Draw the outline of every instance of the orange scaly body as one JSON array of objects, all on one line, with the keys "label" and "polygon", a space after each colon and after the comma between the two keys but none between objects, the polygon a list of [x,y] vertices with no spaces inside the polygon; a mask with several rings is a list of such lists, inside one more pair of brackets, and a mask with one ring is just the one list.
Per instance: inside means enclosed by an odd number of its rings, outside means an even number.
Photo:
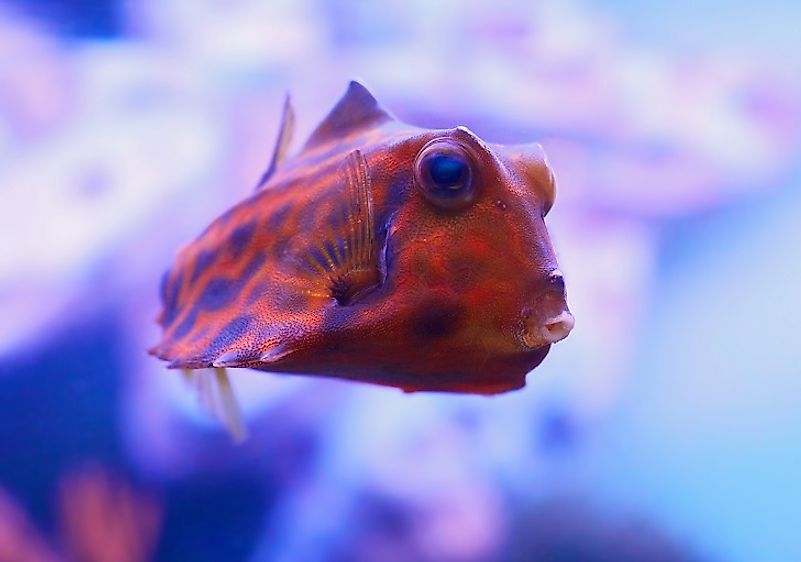
[{"label": "orange scaly body", "polygon": [[539,145],[508,147],[485,143],[466,128],[432,130],[410,127],[392,118],[359,83],[354,83],[296,157],[285,157],[294,118],[288,102],[274,159],[257,191],[213,222],[197,239],[182,249],[162,285],[164,339],[150,351],[177,369],[243,367],[270,371],[339,377],[399,387],[407,391],[432,390],[491,394],[523,387],[526,374],[543,360],[551,344],[566,336],[574,324],[543,218],[554,199],[554,179]]}]

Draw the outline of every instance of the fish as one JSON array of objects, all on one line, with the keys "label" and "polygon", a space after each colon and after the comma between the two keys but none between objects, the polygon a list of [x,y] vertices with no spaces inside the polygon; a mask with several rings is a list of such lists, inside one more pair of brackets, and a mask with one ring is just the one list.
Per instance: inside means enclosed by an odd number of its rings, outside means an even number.
[{"label": "fish", "polygon": [[226,368],[245,368],[278,373],[333,377],[399,388],[406,392],[433,391],[492,395],[524,387],[527,374],[542,363],[552,344],[564,339],[575,325],[567,303],[565,285],[545,223],[556,194],[555,176],[539,143],[509,146],[485,142],[464,125],[449,129],[427,129],[403,123],[386,110],[361,83],[354,81],[296,154],[291,150],[296,115],[288,94],[273,155],[254,192],[213,221],[196,239],[182,248],[161,283],[163,339],[148,352],[187,374],[233,433],[241,433],[241,422],[236,415]]}]

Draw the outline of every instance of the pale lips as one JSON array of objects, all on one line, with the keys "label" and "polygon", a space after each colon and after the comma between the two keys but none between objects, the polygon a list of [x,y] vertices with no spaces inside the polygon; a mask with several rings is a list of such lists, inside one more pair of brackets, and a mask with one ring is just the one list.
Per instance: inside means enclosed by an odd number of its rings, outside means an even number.
[{"label": "pale lips", "polygon": [[529,320],[523,331],[521,339],[525,346],[532,349],[556,343],[566,338],[572,330],[575,324],[575,320],[572,314],[567,309],[541,323]]},{"label": "pale lips", "polygon": [[575,319],[569,311],[565,310],[558,315],[545,322],[542,328],[542,337],[550,344],[558,342],[566,338],[572,330],[575,324]]}]

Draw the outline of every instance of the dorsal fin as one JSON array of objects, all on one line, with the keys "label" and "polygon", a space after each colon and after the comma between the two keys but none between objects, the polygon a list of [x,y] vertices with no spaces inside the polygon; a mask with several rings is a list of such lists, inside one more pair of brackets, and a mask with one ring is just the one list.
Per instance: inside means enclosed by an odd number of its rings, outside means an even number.
[{"label": "dorsal fin", "polygon": [[346,92],[336,105],[311,135],[305,146],[307,148],[332,140],[340,138],[357,130],[369,128],[387,120],[393,119],[392,115],[383,108],[366,88],[358,82],[351,81]]},{"label": "dorsal fin", "polygon": [[269,166],[260,179],[256,189],[260,189],[269,179],[273,174],[280,163],[285,159],[294,134],[295,124],[295,114],[288,91],[284,103],[281,122],[274,150]]}]

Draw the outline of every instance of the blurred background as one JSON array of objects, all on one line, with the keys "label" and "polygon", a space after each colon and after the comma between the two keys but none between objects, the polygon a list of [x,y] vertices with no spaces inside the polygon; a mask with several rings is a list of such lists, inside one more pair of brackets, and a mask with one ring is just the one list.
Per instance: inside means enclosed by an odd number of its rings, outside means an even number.
[{"label": "blurred background", "polygon": [[[644,3],[625,0],[537,0],[371,2],[354,0],[0,0],[0,561],[144,562],[149,561],[673,561],[696,560],[783,562],[801,559],[801,42],[801,3],[789,0]],[[359,78],[403,121],[426,127],[466,126],[493,143],[542,142],[558,177],[559,194],[549,222],[578,325],[518,391],[493,398],[403,393],[354,383],[235,371],[232,382],[243,403],[252,439],[239,448],[199,409],[195,395],[145,350],[157,340],[158,281],[178,247],[251,190],[270,158],[284,92],[293,92],[301,140],[327,112],[352,78]]]}]

